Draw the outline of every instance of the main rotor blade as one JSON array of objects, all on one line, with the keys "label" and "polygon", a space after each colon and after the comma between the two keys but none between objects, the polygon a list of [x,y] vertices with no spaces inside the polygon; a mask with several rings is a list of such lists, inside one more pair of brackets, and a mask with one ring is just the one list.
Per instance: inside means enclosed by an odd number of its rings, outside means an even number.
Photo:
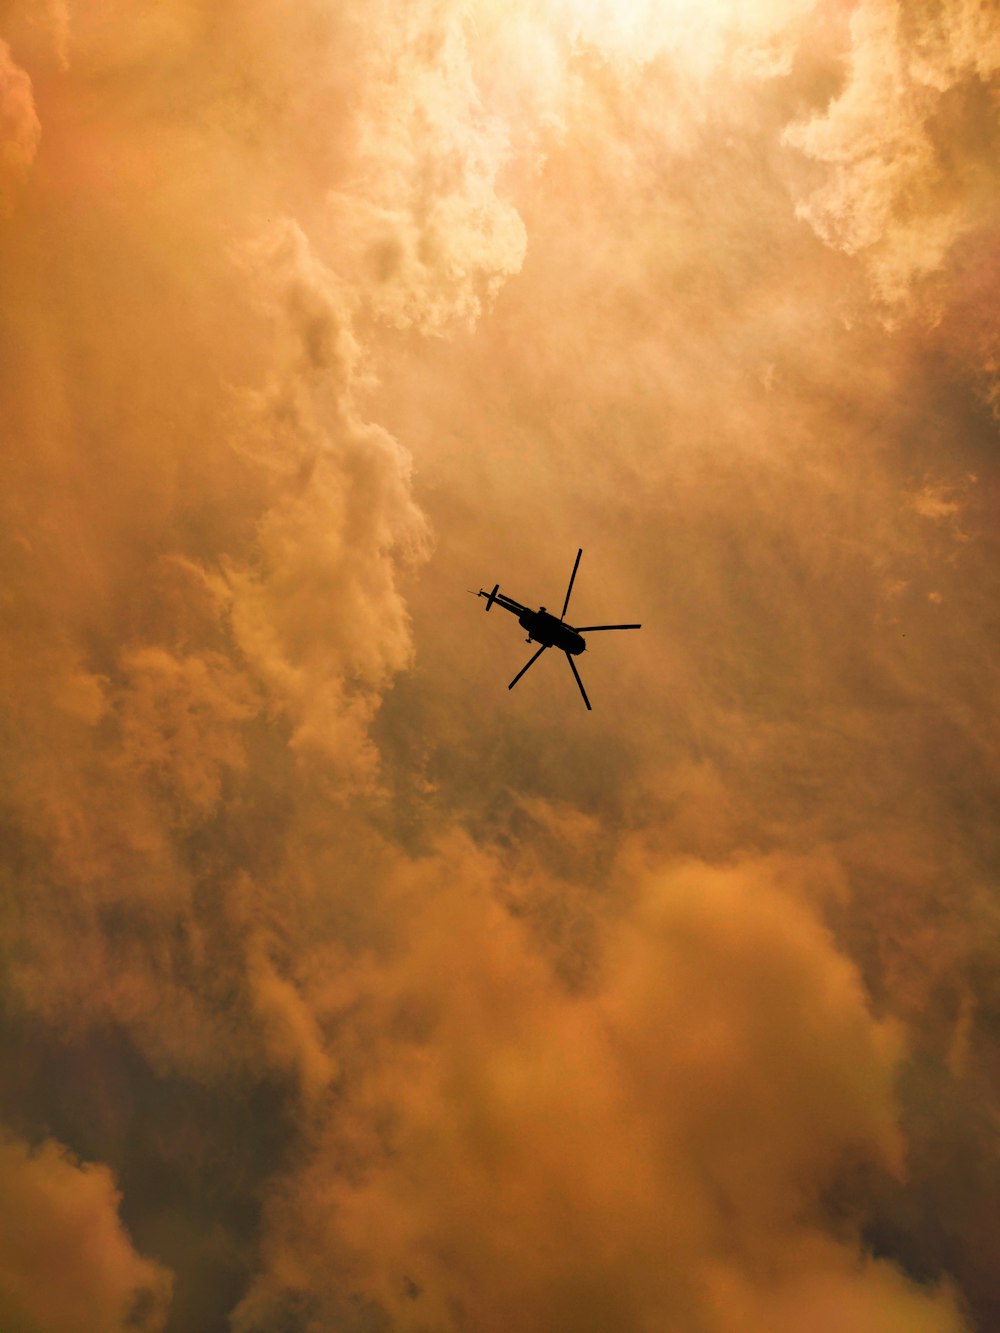
[{"label": "main rotor blade", "polygon": [[566,652],[565,655],[578,685],[588,711],[592,711],[591,705],[587,695],[577,668],[570,653]]},{"label": "main rotor blade", "polygon": [[567,590],[560,620],[564,620],[568,607],[571,593],[582,554],[582,548],[578,550]]},{"label": "main rotor blade", "polygon": [[598,625],[592,626],[574,627],[578,633],[589,632],[613,630],[623,630],[638,629],[642,627],[641,624],[621,624],[619,625]]},{"label": "main rotor blade", "polygon": [[517,682],[541,655],[546,649],[548,645],[543,645],[531,658],[517,674],[507,687],[510,691]]}]

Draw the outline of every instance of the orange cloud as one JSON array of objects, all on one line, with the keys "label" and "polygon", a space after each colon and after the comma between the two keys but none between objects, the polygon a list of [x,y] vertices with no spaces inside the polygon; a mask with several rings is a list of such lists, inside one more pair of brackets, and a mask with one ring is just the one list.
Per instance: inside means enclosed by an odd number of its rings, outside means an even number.
[{"label": "orange cloud", "polygon": [[318,1146],[298,1174],[281,1186],[272,1206],[268,1273],[258,1281],[235,1319],[240,1331],[263,1327],[297,1303],[321,1320],[338,1318],[346,1294],[390,1311],[394,1327],[630,1328],[667,1324],[708,1329],[798,1327],[813,1316],[830,1329],[966,1328],[950,1294],[917,1287],[886,1262],[865,1258],[856,1233],[826,1230],[822,1198],[844,1169],[866,1159],[899,1169],[901,1147],[893,1095],[900,1034],[871,1015],[857,974],[807,908],[780,888],[763,865],[716,870],[694,863],[648,873],[634,909],[610,934],[598,985],[592,994],[570,998],[556,985],[526,931],[495,905],[482,857],[457,846],[413,876],[401,903],[407,945],[381,974],[368,975],[375,1062],[352,1113],[356,1136],[345,1138],[341,1116],[317,1128]]},{"label": "orange cloud", "polygon": [[26,175],[36,154],[40,135],[40,124],[34,103],[30,78],[15,62],[7,43],[0,40],[0,217],[11,208],[11,191]]},{"label": "orange cloud", "polygon": [[[988,138],[991,113],[979,91],[1000,69],[1000,43],[995,22],[984,8],[957,0],[933,10],[888,0],[867,0],[852,13],[850,59],[846,85],[821,115],[787,129],[785,140],[827,167],[827,181],[798,206],[798,212],[825,242],[849,253],[865,255],[878,299],[890,307],[902,301],[918,280],[938,270],[961,235],[982,222],[989,206],[981,164],[976,161],[976,146]],[[943,141],[955,118],[968,120],[969,133]]]},{"label": "orange cloud", "polygon": [[35,1150],[5,1133],[0,1140],[0,1176],[5,1202],[0,1230],[0,1317],[5,1325],[32,1333],[124,1333],[125,1329],[156,1333],[164,1328],[172,1280],[162,1266],[137,1254],[118,1216],[119,1197],[110,1171],[103,1164],[77,1164],[62,1146],[49,1139]]}]

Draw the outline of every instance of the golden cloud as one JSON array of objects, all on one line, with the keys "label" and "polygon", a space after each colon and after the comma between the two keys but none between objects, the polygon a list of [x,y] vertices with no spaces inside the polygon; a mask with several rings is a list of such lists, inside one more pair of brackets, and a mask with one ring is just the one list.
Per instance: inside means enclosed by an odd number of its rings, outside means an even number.
[{"label": "golden cloud", "polygon": [[33,1150],[6,1133],[0,1139],[0,1176],[6,1205],[0,1231],[0,1316],[6,1325],[34,1333],[123,1333],[127,1329],[155,1333],[164,1327],[170,1296],[171,1278],[162,1266],[137,1254],[118,1216],[119,1197],[108,1167],[97,1163],[78,1164],[62,1146],[49,1139]]},{"label": "golden cloud", "polygon": [[806,905],[763,863],[718,870],[694,862],[645,873],[634,909],[610,932],[599,984],[591,995],[570,997],[555,983],[529,932],[496,904],[482,855],[459,843],[411,874],[399,904],[406,944],[384,971],[364,974],[374,1061],[350,1114],[319,1128],[316,1148],[272,1202],[269,1265],[235,1317],[240,1331],[267,1327],[290,1308],[308,1308],[320,1324],[345,1318],[345,1298],[390,1311],[394,1327],[642,1328],[666,1323],[710,1329],[796,1327],[813,1317],[832,1329],[966,1328],[951,1294],[920,1289],[886,1262],[865,1258],[852,1228],[835,1238],[824,1229],[822,1198],[841,1172],[865,1160],[902,1168],[893,1086],[901,1050],[899,1031],[872,1018],[859,977]]}]

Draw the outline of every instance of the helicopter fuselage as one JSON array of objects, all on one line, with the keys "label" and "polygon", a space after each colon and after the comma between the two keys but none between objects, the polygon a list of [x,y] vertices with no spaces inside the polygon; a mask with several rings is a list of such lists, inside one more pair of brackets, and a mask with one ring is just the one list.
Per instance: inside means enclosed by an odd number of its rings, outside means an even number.
[{"label": "helicopter fuselage", "polygon": [[518,617],[518,622],[527,632],[529,642],[536,642],[546,647],[555,647],[571,655],[578,655],[585,651],[586,643],[582,635],[571,626],[548,612],[544,606],[535,611],[494,588],[490,594],[481,589],[479,595],[487,598],[487,611],[495,604]]},{"label": "helicopter fuselage", "polygon": [[585,651],[586,643],[582,636],[571,626],[561,621],[542,607],[535,611],[526,608],[518,617],[518,623],[528,632],[528,641],[542,644],[548,647],[555,647],[572,655],[578,655]]}]

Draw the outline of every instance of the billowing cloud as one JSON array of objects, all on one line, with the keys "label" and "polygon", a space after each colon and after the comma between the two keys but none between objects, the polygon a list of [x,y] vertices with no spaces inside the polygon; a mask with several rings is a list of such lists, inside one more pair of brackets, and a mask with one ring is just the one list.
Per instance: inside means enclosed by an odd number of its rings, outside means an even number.
[{"label": "billowing cloud", "polygon": [[370,57],[358,126],[357,157],[351,191],[334,191],[329,199],[337,238],[345,246],[340,259],[342,270],[377,316],[399,327],[414,325],[426,333],[442,333],[457,324],[472,325],[507,277],[521,267],[525,242],[523,224],[514,206],[498,194],[499,177],[508,155],[507,126],[484,106],[476,85],[467,40],[468,24],[461,12],[441,5],[415,6],[385,24]]},{"label": "billowing cloud", "polygon": [[396,581],[400,557],[416,558],[424,542],[424,523],[409,494],[409,458],[387,431],[359,419],[355,399],[359,351],[335,276],[313,255],[301,230],[291,221],[256,243],[253,252],[278,311],[277,368],[264,389],[247,393],[236,419],[234,448],[263,474],[274,499],[259,520],[252,558],[245,566],[227,562],[227,579],[233,594],[232,623],[236,645],[267,685],[272,701],[283,701],[293,722],[292,746],[301,751],[320,750],[330,764],[374,764],[366,743],[367,727],[389,675],[405,666],[409,655],[408,624]]},{"label": "billowing cloud", "polygon": [[[787,129],[786,140],[826,166],[828,180],[799,205],[799,213],[829,245],[867,258],[878,298],[891,307],[907,295],[915,281],[938,270],[960,236],[989,219],[996,183],[990,146],[996,143],[996,115],[991,88],[1000,72],[1000,32],[989,7],[958,0],[939,6],[899,3],[895,0],[864,0],[851,16],[851,47],[846,84],[821,115]],[[964,121],[968,132],[954,133]]]},{"label": "billowing cloud", "polygon": [[408,884],[407,947],[381,974],[368,976],[370,1037],[378,1054],[349,1111],[320,1130],[318,1146],[272,1204],[269,1274],[255,1285],[236,1318],[239,1330],[268,1328],[289,1308],[308,1309],[320,1326],[370,1327],[363,1315],[351,1322],[345,1302],[390,1311],[392,1328],[650,1328],[665,1325],[711,1329],[819,1327],[965,1329],[952,1295],[919,1288],[886,1262],[865,1258],[853,1224],[836,1233],[824,1218],[823,1197],[842,1173],[867,1161],[903,1167],[892,1085],[901,1052],[899,1031],[871,1016],[859,977],[812,915],[765,863],[718,870],[694,863],[645,873],[629,918],[610,933],[599,983],[590,995],[570,997],[560,988],[524,927],[496,904],[482,859],[465,853],[461,876],[453,873],[455,846]]},{"label": "billowing cloud", "polygon": [[170,1276],[160,1265],[137,1254],[118,1216],[119,1198],[109,1169],[101,1164],[76,1162],[62,1146],[48,1139],[35,1150],[5,1133],[0,1140],[0,1174],[5,1202],[0,1230],[0,1315],[5,1325],[30,1333],[155,1333],[163,1328],[170,1295]]}]

